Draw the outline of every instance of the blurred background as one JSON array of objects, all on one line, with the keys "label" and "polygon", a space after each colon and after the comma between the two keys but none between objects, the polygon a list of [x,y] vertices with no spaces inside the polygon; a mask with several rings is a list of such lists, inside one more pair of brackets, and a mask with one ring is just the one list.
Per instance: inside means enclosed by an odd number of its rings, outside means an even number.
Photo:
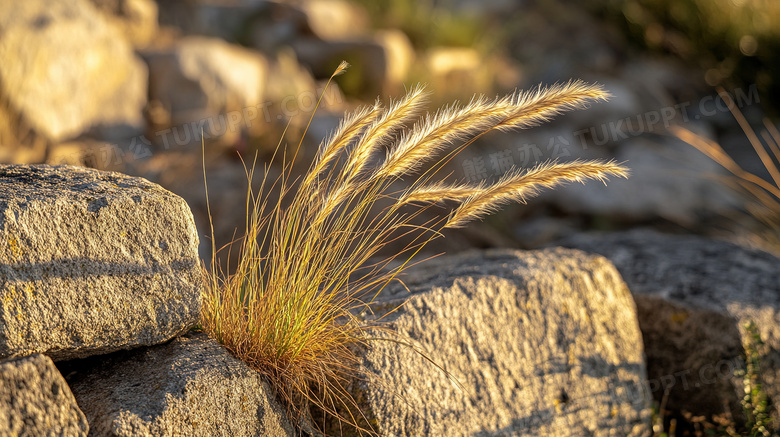
[{"label": "blurred background", "polygon": [[[201,231],[202,255],[208,258],[207,217],[202,171],[201,143],[205,144],[207,175],[218,244],[227,243],[243,225],[247,181],[241,159],[266,163],[277,145],[296,147],[321,95],[322,99],[302,144],[303,164],[310,161],[322,140],[344,114],[362,104],[398,97],[415,84],[424,82],[432,93],[431,109],[481,93],[491,97],[572,79],[602,83],[614,98],[562,116],[544,126],[508,134],[490,134],[454,158],[447,170],[455,180],[495,179],[508,170],[551,159],[612,158],[626,162],[633,172],[631,179],[571,186],[548,192],[526,205],[512,206],[481,223],[451,233],[434,248],[438,252],[490,247],[536,248],[578,231],[650,227],[672,232],[716,235],[760,245],[763,239],[751,237],[754,222],[742,215],[746,200],[720,181],[725,171],[708,157],[669,133],[670,126],[680,126],[719,143],[742,167],[770,181],[770,175],[716,90],[722,87],[750,123],[764,130],[764,118],[777,115],[780,89],[780,3],[773,0],[613,0],[596,1],[466,0],[168,0],[4,0],[0,12],[0,162],[79,165],[144,177],[187,199]],[[324,83],[342,59],[352,67],[323,93]]]}]

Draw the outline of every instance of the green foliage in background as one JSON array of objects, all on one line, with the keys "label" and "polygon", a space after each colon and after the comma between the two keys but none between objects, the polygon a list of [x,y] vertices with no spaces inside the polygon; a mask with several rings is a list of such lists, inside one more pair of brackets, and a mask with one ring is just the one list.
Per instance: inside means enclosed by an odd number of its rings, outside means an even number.
[{"label": "green foliage in background", "polygon": [[719,85],[729,88],[756,84],[760,94],[775,102],[780,101],[780,39],[780,3],[776,0],[612,0],[602,1],[590,0],[588,4],[591,11],[605,19],[617,23],[629,35],[631,40],[643,48],[676,55],[686,62],[703,68],[708,85]]},{"label": "green foliage in background", "polygon": [[745,390],[745,395],[742,400],[743,407],[747,420],[746,427],[747,435],[751,437],[767,437],[778,434],[773,432],[772,421],[769,414],[768,398],[762,387],[760,368],[761,364],[761,358],[765,353],[765,345],[760,336],[758,327],[751,321],[745,325],[746,336],[743,342],[746,356],[746,369],[736,376],[742,376]]},{"label": "green foliage in background", "polygon": [[480,46],[488,33],[488,29],[482,18],[470,14],[458,12],[445,2],[436,2],[427,0],[352,0],[361,5],[369,12],[375,27],[384,28],[396,28],[405,32],[415,47],[422,50],[438,46],[472,47]]}]

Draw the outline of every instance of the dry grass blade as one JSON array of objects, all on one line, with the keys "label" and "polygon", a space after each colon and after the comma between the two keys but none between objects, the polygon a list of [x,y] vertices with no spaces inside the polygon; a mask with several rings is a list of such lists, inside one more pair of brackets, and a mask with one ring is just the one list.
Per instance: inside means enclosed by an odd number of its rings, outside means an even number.
[{"label": "dry grass blade", "polygon": [[780,133],[776,127],[766,118],[763,121],[765,128],[766,126],[765,138],[777,161],[780,162]]},{"label": "dry grass blade", "polygon": [[726,103],[745,133],[774,183],[745,170],[731,158],[719,144],[678,126],[670,127],[672,134],[695,148],[729,171],[734,176],[720,178],[723,183],[734,190],[746,200],[746,208],[749,215],[760,226],[751,238],[762,247],[780,253],[780,148],[780,133],[767,119],[763,120],[767,130],[761,133],[767,147],[777,161],[776,163],[761,143],[758,136],[726,93],[721,92],[721,96]]},{"label": "dry grass blade", "polygon": [[[493,100],[477,97],[464,107],[452,106],[429,116],[424,116],[409,130],[407,126],[420,111],[425,95],[420,86],[385,110],[378,105],[359,110],[345,120],[323,146],[301,182],[290,176],[293,163],[284,161],[280,176],[272,181],[264,179],[257,194],[251,188],[253,169],[247,169],[247,227],[240,246],[240,260],[234,272],[224,272],[216,266],[216,252],[207,275],[202,324],[205,330],[252,367],[265,374],[293,414],[302,414],[309,402],[341,421],[357,427],[362,418],[346,388],[358,372],[359,359],[355,346],[370,347],[371,329],[356,316],[357,310],[365,308],[387,284],[412,263],[409,256],[388,268],[402,253],[416,253],[440,235],[441,228],[458,226],[491,212],[509,201],[524,201],[526,196],[564,181],[604,178],[609,175],[626,176],[626,169],[613,163],[579,162],[564,164],[551,163],[525,172],[513,172],[494,185],[429,182],[435,171],[412,181],[413,188],[403,192],[390,190],[399,175],[412,173],[422,161],[431,160],[445,146],[464,140],[460,147],[491,129],[523,128],[534,125],[563,110],[572,109],[606,96],[601,88],[576,82]],[[414,221],[443,198],[461,204],[449,216],[437,209],[436,218]],[[389,244],[401,240],[409,243],[402,250],[378,262],[373,259]],[[389,145],[387,158],[372,172],[367,171],[374,162],[375,151]],[[269,197],[271,191],[279,192],[277,197]]]},{"label": "dry grass blade", "polygon": [[673,134],[683,141],[691,145],[726,169],[735,176],[749,183],[757,189],[765,190],[780,199],[780,188],[757,176],[742,169],[725,151],[720,145],[706,138],[700,136],[684,128],[677,126],[673,126],[669,128]]},{"label": "dry grass blade", "polygon": [[774,182],[775,186],[780,186],[780,172],[763,146],[754,131],[732,99],[730,95],[721,88],[718,91],[720,96],[724,101],[732,114],[735,118],[750,142],[755,151],[772,178]]},{"label": "dry grass blade", "polygon": [[593,179],[604,181],[610,176],[628,177],[628,170],[624,167],[613,162],[604,163],[595,161],[575,161],[568,163],[544,163],[526,171],[517,170],[510,172],[493,185],[473,194],[460,205],[451,215],[445,226],[451,228],[461,227],[470,221],[481,218],[498,210],[501,206],[511,202],[525,203],[528,197],[538,195],[540,188],[550,188],[566,182],[582,182],[587,179]]}]

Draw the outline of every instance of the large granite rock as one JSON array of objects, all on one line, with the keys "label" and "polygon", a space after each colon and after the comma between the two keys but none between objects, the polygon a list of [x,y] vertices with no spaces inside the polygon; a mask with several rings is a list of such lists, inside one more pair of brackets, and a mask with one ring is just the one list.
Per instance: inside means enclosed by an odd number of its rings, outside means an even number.
[{"label": "large granite rock", "polygon": [[100,128],[100,134],[109,139],[131,136],[143,129],[142,110],[146,103],[147,87],[147,72],[144,63],[134,55],[130,45],[113,26],[106,21],[89,0],[28,0],[0,8],[0,92],[12,112],[44,139],[56,142],[77,136],[93,127]]},{"label": "large granite rock", "polygon": [[126,352],[119,352],[107,357],[96,357],[66,363],[62,366],[80,407],[84,412],[90,425],[90,435],[138,437],[163,436],[293,436],[293,429],[262,376],[231,355],[220,345],[202,333],[177,338],[167,344]]},{"label": "large granite rock", "polygon": [[36,437],[45,435],[76,436],[86,436],[88,429],[86,418],[78,407],[70,389],[50,358],[38,354],[27,357],[7,360],[0,362],[0,436],[23,436]]},{"label": "large granite rock", "polygon": [[[411,295],[401,285],[385,290],[376,308],[379,317],[407,299],[402,307],[384,318],[398,336],[391,336],[385,329],[375,333],[389,341],[375,340],[365,356],[363,366],[368,375],[367,383],[358,383],[358,399],[365,403],[370,423],[380,435],[397,436],[439,435],[646,436],[650,429],[649,399],[644,394],[645,368],[640,334],[630,293],[614,267],[605,259],[564,248],[530,252],[503,250],[470,253],[428,261],[401,278],[410,289]],[[433,362],[445,368],[451,378],[408,345],[412,344]]]},{"label": "large granite rock", "polygon": [[200,310],[201,274],[198,253],[198,238],[190,209],[184,200],[146,180],[120,174],[67,166],[32,166],[0,165],[0,357],[14,357],[43,352],[55,359],[75,358],[163,342],[187,330],[197,322]]},{"label": "large granite rock", "polygon": [[732,374],[744,365],[743,341],[746,335],[744,324],[754,321],[767,348],[761,362],[764,389],[773,402],[775,421],[780,417],[780,259],[765,252],[741,247],[730,243],[691,236],[666,235],[642,230],[621,233],[571,236],[555,244],[600,254],[610,259],[621,273],[634,297],[645,346],[650,386],[656,399],[660,401],[665,391],[669,391],[668,405],[669,409],[686,410],[696,414],[721,414],[726,408],[736,417],[743,415],[740,401],[744,395],[740,379]]}]

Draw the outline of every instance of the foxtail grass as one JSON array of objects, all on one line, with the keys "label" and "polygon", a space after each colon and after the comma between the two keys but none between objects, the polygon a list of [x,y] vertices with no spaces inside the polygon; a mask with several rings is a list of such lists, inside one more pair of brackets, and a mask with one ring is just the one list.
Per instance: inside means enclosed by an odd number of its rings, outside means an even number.
[{"label": "foxtail grass", "polygon": [[728,171],[730,175],[718,179],[744,199],[749,218],[757,225],[750,235],[752,243],[774,252],[780,254],[780,131],[767,119],[762,120],[765,128],[761,133],[762,142],[757,133],[750,125],[729,95],[723,90],[719,90],[720,95],[742,129],[758,157],[766,169],[770,179],[765,179],[742,168],[718,143],[679,126],[670,127],[672,134],[700,151]]},{"label": "foxtail grass", "polygon": [[[613,162],[582,161],[543,164],[527,170],[515,169],[495,183],[444,183],[436,179],[437,172],[453,155],[485,133],[494,130],[505,131],[533,127],[564,111],[584,107],[587,103],[606,99],[609,95],[599,86],[577,81],[494,99],[478,97],[463,105],[454,104],[432,114],[423,114],[427,95],[422,87],[414,88],[404,97],[386,106],[376,103],[350,113],[321,145],[307,172],[302,177],[292,177],[293,160],[278,156],[284,170],[276,180],[264,179],[258,191],[248,190],[246,200],[247,222],[235,272],[226,273],[216,267],[216,257],[207,276],[202,327],[238,357],[267,376],[280,398],[297,413],[304,414],[307,402],[354,426],[361,417],[337,412],[355,404],[346,387],[357,372],[359,361],[355,346],[371,347],[368,328],[356,314],[374,300],[380,291],[410,265],[411,258],[447,228],[458,228],[493,212],[509,202],[523,202],[545,188],[568,182],[628,175],[626,168]],[[379,256],[389,244],[403,241],[405,250],[389,256]],[[416,224],[426,211],[436,216]],[[397,181],[405,180],[407,189],[397,190]],[[252,180],[254,165],[247,169],[248,180]],[[427,170],[418,175],[427,161]]]}]

